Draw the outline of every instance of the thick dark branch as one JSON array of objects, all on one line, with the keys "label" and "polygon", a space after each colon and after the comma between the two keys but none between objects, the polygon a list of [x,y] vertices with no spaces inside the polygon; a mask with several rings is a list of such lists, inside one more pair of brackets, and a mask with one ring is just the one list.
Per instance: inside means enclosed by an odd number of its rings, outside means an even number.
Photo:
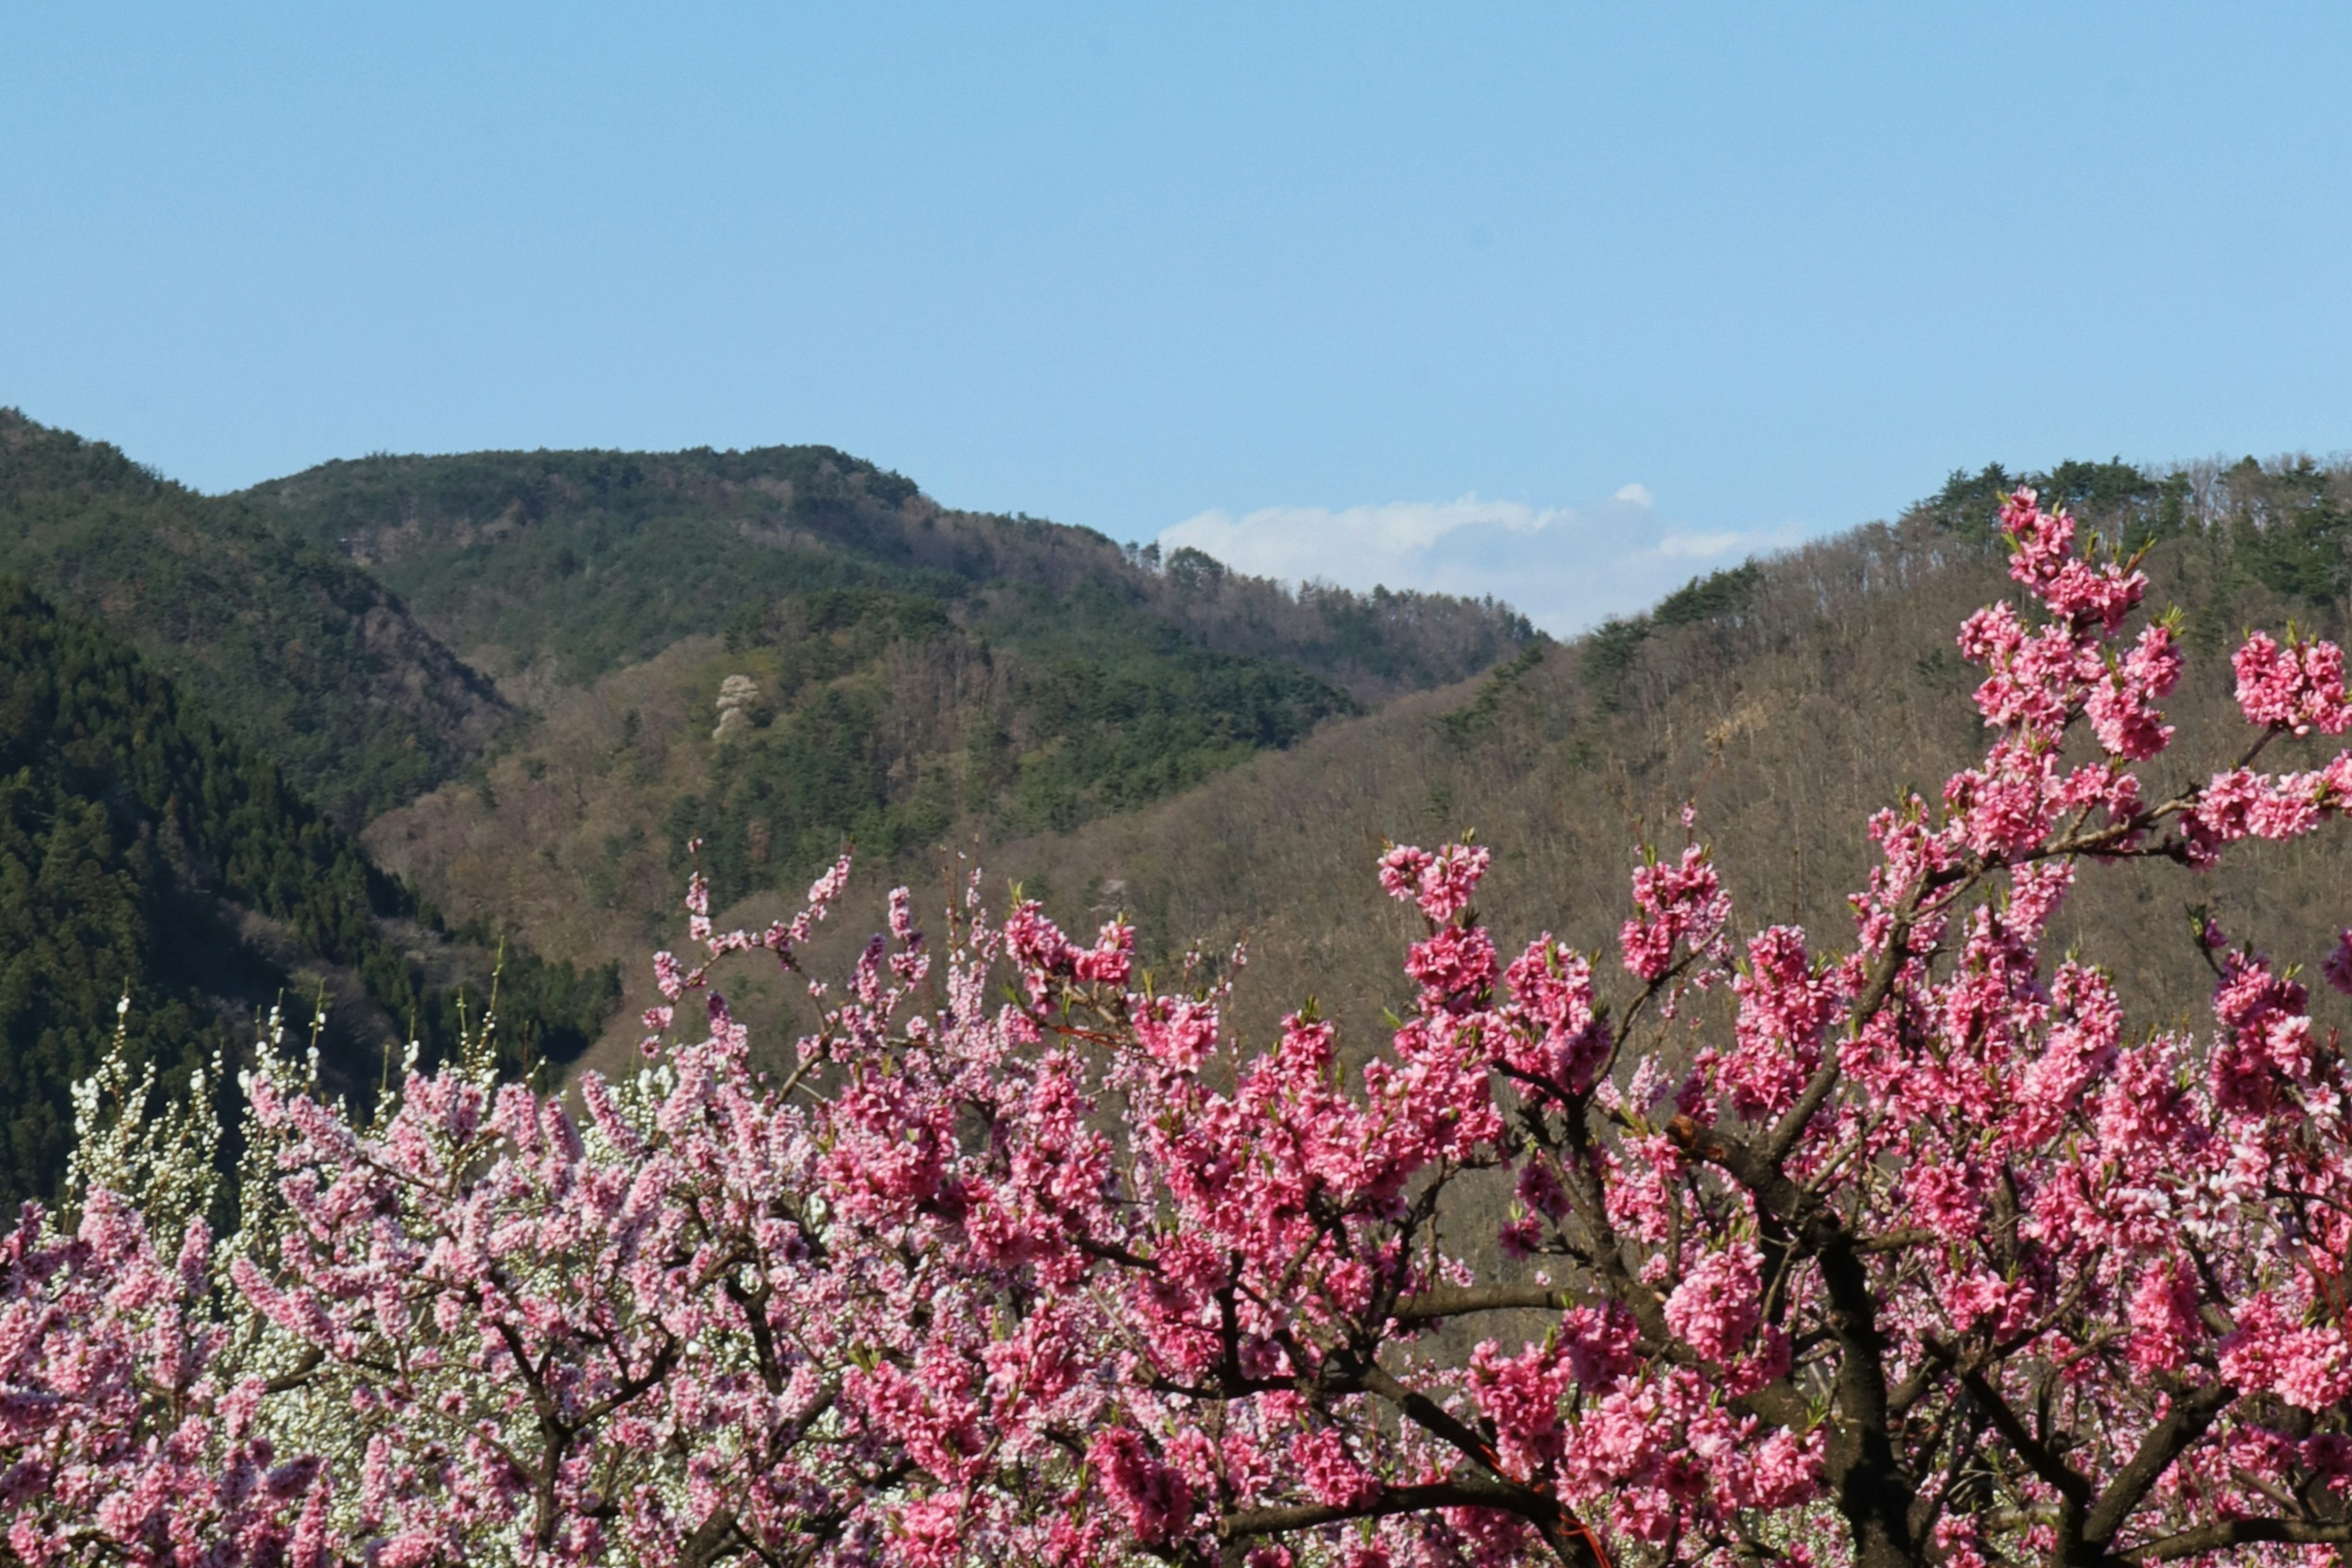
[{"label": "thick dark branch", "polygon": [[1489,1440],[1445,1410],[1427,1395],[1406,1387],[1375,1363],[1363,1368],[1357,1380],[1363,1389],[1387,1401],[1412,1420],[1503,1480],[1505,1475],[1498,1454]]},{"label": "thick dark branch", "polygon": [[1473,1478],[1462,1478],[1448,1482],[1379,1489],[1359,1503],[1345,1505],[1311,1504],[1244,1510],[1226,1515],[1216,1526],[1220,1539],[1232,1540],[1282,1534],[1342,1521],[1451,1508],[1479,1508],[1525,1514],[1528,1489]]},{"label": "thick dark branch", "polygon": [[1401,1325],[1409,1327],[1481,1312],[1515,1310],[1565,1310],[1580,1303],[1581,1296],[1560,1287],[1532,1284],[1508,1284],[1464,1289],[1441,1289],[1397,1300],[1391,1316]]},{"label": "thick dark branch", "polygon": [[1906,1380],[1889,1393],[1889,1415],[1898,1419],[1906,1415],[1928,1393],[1955,1363],[1955,1353],[1950,1345],[1931,1337],[1924,1342],[1919,1363]]},{"label": "thick dark branch", "polygon": [[2084,1527],[2086,1542],[2102,1550],[2119,1533],[2131,1514],[2182,1452],[2198,1441],[2238,1394],[2236,1387],[2224,1383],[2211,1383],[2175,1399],[2171,1412],[2147,1435],[2130,1461],[2118,1472],[2091,1507]]},{"label": "thick dark branch", "polygon": [[679,1568],[709,1568],[732,1546],[737,1544],[737,1516],[732,1510],[722,1507],[714,1510],[692,1534],[680,1543]]},{"label": "thick dark branch", "polygon": [[313,1344],[306,1348],[293,1368],[281,1375],[269,1379],[264,1386],[268,1394],[284,1394],[302,1386],[325,1359],[325,1352]]},{"label": "thick dark branch", "polygon": [[1767,1220],[1786,1226],[1794,1243],[1815,1260],[1827,1300],[1829,1326],[1840,1352],[1834,1390],[1838,1414],[1832,1425],[1827,1463],[1836,1504],[1853,1531],[1857,1562],[1868,1568],[1914,1561],[1916,1555],[1908,1523],[1916,1489],[1903,1470],[1893,1444],[1883,1338],[1876,1323],[1877,1305],[1859,1243],[1828,1205],[1792,1181],[1759,1148],[1679,1114],[1668,1122],[1668,1135],[1687,1152],[1723,1170],[1749,1192]]},{"label": "thick dark branch", "polygon": [[764,1279],[756,1291],[745,1290],[738,1279],[730,1279],[725,1281],[723,1290],[742,1313],[746,1326],[753,1342],[754,1356],[764,1388],[772,1394],[782,1394],[785,1385],[785,1373],[777,1354],[772,1329],[767,1320],[767,1308],[772,1290]]},{"label": "thick dark branch", "polygon": [[815,1401],[798,1418],[782,1420],[769,1431],[767,1437],[770,1463],[779,1462],[782,1455],[803,1439],[834,1406],[839,1397],[839,1385],[836,1382],[828,1384]]},{"label": "thick dark branch", "polygon": [[1666,1130],[1670,1139],[1686,1153],[1717,1166],[1746,1188],[1770,1217],[1780,1224],[1812,1254],[1828,1233],[1841,1230],[1836,1219],[1819,1200],[1781,1172],[1766,1152],[1717,1128],[1704,1126],[1685,1113],[1671,1118]]},{"label": "thick dark branch", "polygon": [[1529,1521],[1559,1560],[1574,1568],[1610,1568],[1608,1560],[1594,1534],[1549,1490],[1523,1485],[1509,1479],[1492,1443],[1422,1393],[1409,1389],[1374,1363],[1362,1367],[1356,1379],[1360,1387],[1394,1405],[1402,1415],[1489,1472],[1497,1493],[1511,1499],[1476,1505],[1504,1509]]},{"label": "thick dark branch", "polygon": [[1934,1244],[1940,1239],[1933,1232],[1917,1228],[1904,1228],[1856,1238],[1853,1245],[1857,1254],[1873,1255],[1903,1250],[1914,1247]]},{"label": "thick dark branch", "polygon": [[2352,1542],[2352,1522],[2323,1522],[2274,1519],[2236,1519],[2218,1521],[2116,1554],[2124,1563],[2141,1564],[2168,1562],[2252,1543],[2339,1544]]},{"label": "thick dark branch", "polygon": [[1897,1458],[1893,1440],[1883,1339],[1876,1322],[1877,1305],[1864,1263],[1836,1220],[1822,1211],[1807,1221],[1829,1310],[1828,1320],[1840,1352],[1834,1391],[1839,1417],[1833,1422],[1827,1457],[1840,1508],[1853,1532],[1857,1563],[1915,1563],[1918,1553],[1908,1526],[1917,1490]]},{"label": "thick dark branch", "polygon": [[1072,1245],[1078,1250],[1097,1259],[1143,1271],[1157,1272],[1160,1265],[1154,1260],[1141,1257],[1116,1244],[1098,1241],[1082,1235],[1072,1238]]},{"label": "thick dark branch", "polygon": [[1834,1089],[1840,1077],[1839,1041],[1830,1040],[1824,1047],[1822,1059],[1810,1080],[1778,1124],[1772,1129],[1763,1147],[1764,1157],[1776,1165],[1785,1159]]},{"label": "thick dark branch", "polygon": [[1979,1371],[1963,1372],[1964,1384],[2003,1438],[2045,1482],[2052,1486],[2078,1509],[2089,1509],[2093,1499],[2093,1483],[2038,1438],[1999,1391]]},{"label": "thick dark branch", "polygon": [[605,1397],[582,1409],[571,1424],[576,1429],[584,1428],[634,1400],[663,1381],[675,1364],[680,1349],[677,1342],[666,1337],[663,1344],[656,1352],[643,1372],[618,1384]]}]

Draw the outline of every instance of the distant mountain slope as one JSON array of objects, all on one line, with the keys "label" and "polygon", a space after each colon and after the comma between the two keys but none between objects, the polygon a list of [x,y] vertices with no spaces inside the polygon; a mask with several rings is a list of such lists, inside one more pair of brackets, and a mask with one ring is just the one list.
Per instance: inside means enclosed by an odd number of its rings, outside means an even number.
[{"label": "distant mountain slope", "polygon": [[[0,1205],[47,1191],[61,1171],[70,1121],[67,1087],[89,1071],[116,1025],[116,999],[128,994],[133,1046],[177,1076],[221,1050],[233,1068],[253,1039],[257,1018],[283,995],[299,1026],[321,990],[332,1004],[324,1062],[331,1088],[369,1093],[410,1037],[436,1054],[455,1043],[462,1005],[479,1021],[493,955],[436,934],[438,917],[374,867],[351,837],[292,791],[274,763],[212,722],[174,680],[96,623],[58,609],[16,581],[0,577]],[[501,1036],[510,1065],[574,1054],[603,1026],[616,981],[510,952],[500,981]]]},{"label": "distant mountain slope", "polygon": [[[1678,805],[1696,798],[1701,835],[1718,847],[1747,931],[1795,917],[1830,933],[1848,930],[1843,898],[1867,873],[1866,816],[1912,786],[1930,795],[1985,743],[1970,695],[1979,679],[1953,647],[1960,619],[1979,605],[2013,594],[1995,522],[1998,493],[2029,478],[2128,548],[2148,544],[2152,606],[2181,608],[2192,668],[2166,708],[2180,732],[2157,774],[2178,781],[2229,765],[2248,738],[2233,700],[2229,655],[2247,626],[2298,625],[2342,642],[2352,626],[2352,468],[2293,460],[2150,473],[2122,463],[2063,465],[2048,474],[1963,473],[1894,525],[1875,525],[1690,585],[1651,612],[1504,667],[1486,680],[1328,727],[1293,751],[1262,757],[1149,810],[984,851],[992,888],[1018,878],[1076,930],[1126,910],[1150,962],[1162,964],[1192,940],[1250,944],[1239,993],[1253,1030],[1313,995],[1363,1044],[1379,1037],[1381,1002],[1406,1005],[1412,990],[1396,966],[1412,928],[1370,874],[1383,838],[1431,842],[1472,828],[1496,856],[1480,909],[1514,941],[1543,928],[1606,952],[1625,908],[1636,821],[1658,842],[1679,846]],[[2189,942],[2186,906],[2207,901],[2230,932],[2267,946],[2277,932],[2352,925],[2352,841],[2340,832],[2291,844],[2258,844],[2223,870],[2198,878],[2161,866],[2098,879],[2067,902],[2059,922],[2146,1007],[2134,1026],[2203,1020],[2209,1003]],[[2319,736],[2272,749],[2264,766],[2307,767],[2343,742]],[[2281,960],[2315,963],[2322,952],[2280,951]]]},{"label": "distant mountain slope", "polygon": [[[1293,745],[1323,721],[1480,671],[1530,642],[1534,629],[1506,605],[1409,593],[1298,592],[1231,573],[1203,554],[1125,548],[1087,529],[941,509],[905,479],[825,447],[729,451],[492,453],[335,462],[244,492],[257,512],[375,573],[436,633],[537,710],[540,718],[470,775],[372,824],[374,849],[453,910],[488,917],[579,962],[631,956],[672,920],[688,838],[701,838],[719,897],[798,885],[849,840],[880,863],[928,854],[950,837],[1058,830],[1165,798],[1264,750]],[[716,703],[735,690],[723,736]]]},{"label": "distant mountain slope", "polygon": [[349,822],[423,793],[478,752],[509,717],[495,691],[414,620],[394,594],[339,555],[304,544],[247,502],[203,496],[156,476],[110,446],[37,425],[13,410],[0,409],[0,571],[19,575],[60,602],[99,618],[194,689],[218,720],[278,759],[298,788]]},{"label": "distant mountain slope", "polygon": [[1085,528],[942,509],[904,478],[826,447],[777,447],[744,452],[495,452],[450,457],[380,457],[329,464],[249,489],[245,498],[320,545],[369,566],[447,641],[503,675],[551,659],[566,680],[583,680],[652,655],[679,637],[756,622],[778,602],[829,590],[872,590],[933,599],[950,608],[958,624],[1003,647],[1025,647],[1084,594],[1092,616],[1171,627],[1192,647],[1290,664],[1370,701],[1462,679],[1528,639],[1528,623],[1501,605],[1415,594],[1286,593],[1278,584],[1233,574],[1198,552],[1180,552],[1165,567]]},{"label": "distant mountain slope", "polygon": [[785,601],[747,635],[681,638],[653,658],[553,694],[539,721],[477,775],[376,818],[366,831],[372,850],[454,911],[489,917],[541,950],[583,961],[636,959],[674,923],[689,838],[700,838],[717,896],[729,900],[758,887],[796,889],[850,841],[876,866],[924,859],[950,838],[1059,828],[1165,797],[1264,750],[1295,743],[1326,718],[1360,710],[1348,694],[1287,664],[1191,647],[1167,626],[1118,616],[1096,625],[1081,592],[1031,655],[1012,654],[960,627],[929,598],[856,590]]}]

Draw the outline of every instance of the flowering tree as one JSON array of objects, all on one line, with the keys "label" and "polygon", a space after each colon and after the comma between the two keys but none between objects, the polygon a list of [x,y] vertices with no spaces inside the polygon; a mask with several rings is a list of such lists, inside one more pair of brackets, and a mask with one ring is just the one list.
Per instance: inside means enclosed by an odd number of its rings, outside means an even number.
[{"label": "flowering tree", "polygon": [[70,1235],[53,1235],[40,1208],[30,1204],[0,1249],[8,1298],[0,1310],[0,1356],[5,1356],[6,1398],[0,1402],[0,1506],[8,1511],[5,1547],[9,1557],[30,1564],[100,1563],[111,1556],[150,1563],[279,1561],[320,1564],[326,1527],[318,1459],[301,1456],[281,1465],[257,1418],[270,1388],[259,1378],[225,1379],[218,1364],[226,1331],[205,1311],[210,1239],[201,1223],[192,1226],[175,1257],[160,1256],[142,1220],[113,1194],[95,1193]]},{"label": "flowering tree", "polygon": [[[1991,742],[1980,762],[1870,823],[1877,859],[1843,940],[1777,925],[1737,942],[1725,886],[1703,845],[1646,859],[1614,952],[1583,954],[1544,934],[1506,956],[1475,912],[1484,848],[1391,849],[1378,876],[1425,921],[1405,961],[1419,999],[1380,1052],[1351,1061],[1310,1007],[1262,1050],[1234,1039],[1197,967],[1155,984],[1118,922],[1081,945],[1024,902],[993,923],[967,895],[935,967],[904,896],[782,1081],[763,1081],[713,979],[753,948],[787,964],[847,875],[836,866],[796,921],[758,933],[713,930],[698,881],[689,905],[698,967],[660,954],[645,1073],[558,1101],[493,1081],[487,1048],[405,1087],[362,1128],[281,1059],[251,1078],[245,1231],[214,1249],[200,1222],[166,1266],[138,1210],[185,1216],[194,1154],[89,1161],[74,1231],[28,1213],[0,1257],[0,1501],[17,1558],[149,1563],[1171,1563],[1277,1568],[1578,1563],[2115,1564],[2332,1553],[2352,1539],[2352,1349],[2345,1340],[2352,1191],[2341,1051],[2314,1027],[2297,973],[2200,928],[2215,992],[2213,1031],[2133,1033],[2107,974],[2042,948],[2076,875],[2129,857],[2207,866],[2242,838],[2299,837],[2352,805],[2352,752],[2309,772],[2256,771],[2280,740],[2352,728],[2341,653],[2326,642],[2250,637],[2234,659],[2247,747],[2189,784],[2156,779],[2182,656],[2168,620],[2130,626],[2147,584],[2021,490],[2003,511],[2028,611],[1994,605],[1961,630]],[[2323,972],[2352,990],[2352,932]]]},{"label": "flowering tree", "polygon": [[[2146,584],[2134,564],[2075,552],[2073,522],[2019,493],[2002,514],[2035,617],[1995,605],[1962,630],[1992,741],[1982,763],[1871,823],[1880,855],[1843,952],[1782,926],[1731,948],[1728,900],[1703,847],[1643,868],[1613,964],[1539,936],[1507,963],[1471,907],[1485,850],[1391,851],[1381,880],[1428,921],[1406,964],[1421,995],[1381,1058],[1343,1073],[1329,1027],[1304,1012],[1260,1055],[1223,1036],[1212,996],[1156,994],[1131,976],[1123,927],[1081,948],[1024,905],[1000,933],[1028,1004],[968,1046],[992,1082],[1097,1072],[1119,1132],[1106,1142],[1049,1094],[986,1101],[1000,1156],[984,1190],[989,1248],[1024,1259],[1041,1300],[1072,1313],[1106,1405],[1078,1479],[1130,1547],[1173,1560],[1516,1561],[1535,1551],[1579,1563],[1849,1554],[1860,1563],[2163,1562],[2245,1545],[2352,1541],[2340,1488],[2352,1472],[2343,1270],[2352,1212],[2337,1045],[2315,1035],[2294,974],[2204,933],[2216,976],[2216,1036],[2127,1037],[2112,982],[2079,960],[2044,965],[2042,934],[2081,867],[2136,856],[2206,866],[2237,839],[2303,835],[2352,801],[2352,754],[2304,773],[2253,771],[2273,741],[2352,723],[2336,647],[2254,636],[2234,660],[2250,745],[2206,781],[2158,791],[2141,775],[2171,738],[2157,709],[2182,667],[2168,621],[2121,639]],[[1464,1189],[1514,1194],[1498,1237],[1477,1234]],[[1690,994],[1721,983],[1734,998],[1720,1026]],[[2352,935],[2326,972],[2352,987]],[[1085,1173],[1050,1196],[1037,1171]]]}]

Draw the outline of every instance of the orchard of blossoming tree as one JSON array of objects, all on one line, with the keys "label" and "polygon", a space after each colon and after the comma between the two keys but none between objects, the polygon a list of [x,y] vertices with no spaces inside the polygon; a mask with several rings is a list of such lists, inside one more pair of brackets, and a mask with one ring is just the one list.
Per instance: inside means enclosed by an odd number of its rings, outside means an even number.
[{"label": "orchard of blossoming tree", "polygon": [[1703,841],[1654,852],[1635,876],[1615,952],[1580,953],[1543,933],[1500,949],[1475,908],[1485,847],[1393,848],[1367,870],[1425,923],[1403,961],[1420,998],[1381,1049],[1346,1057],[1310,1004],[1270,1043],[1234,1039],[1207,965],[1145,974],[1123,924],[1076,943],[1026,902],[993,920],[968,892],[931,949],[907,895],[825,1005],[789,1074],[763,1076],[720,994],[734,966],[795,960],[849,876],[845,860],[816,884],[801,916],[761,931],[716,931],[698,877],[690,962],[661,953],[641,1073],[550,1099],[497,1079],[489,1035],[357,1120],[279,1047],[247,1077],[232,1205],[213,1186],[221,1139],[199,1095],[151,1120],[152,1088],[117,1060],[82,1090],[75,1173],[55,1213],[28,1205],[0,1251],[0,1496],[6,1554],[26,1563],[950,1563],[1346,1565],[1953,1564],[2335,1561],[2352,1537],[2351,1131],[2339,1040],[2313,1027],[2301,965],[2352,990],[2352,933],[2311,931],[2308,951],[2261,955],[2207,923],[2183,956],[2211,970],[2211,1026],[2133,1035],[2097,953],[2045,953],[2043,932],[2074,883],[2128,857],[2207,867],[2242,840],[2315,833],[2352,805],[2352,752],[2305,771],[2262,771],[2271,749],[2352,728],[2341,651],[2301,636],[2249,635],[2233,657],[2243,747],[2168,769],[2162,702],[2184,662],[2168,619],[2142,617],[2143,577],[2021,489],[2002,510],[2021,594],[1960,628],[1990,743],[1933,799],[1899,799],[1865,825],[1878,858],[1844,931],[1740,926]]}]

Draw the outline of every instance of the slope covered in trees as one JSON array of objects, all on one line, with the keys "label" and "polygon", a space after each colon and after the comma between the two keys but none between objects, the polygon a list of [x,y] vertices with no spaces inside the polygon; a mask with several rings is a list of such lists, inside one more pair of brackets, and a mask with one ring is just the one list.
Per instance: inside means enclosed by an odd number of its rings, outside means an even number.
[{"label": "slope covered in trees", "polygon": [[[886,860],[929,854],[950,837],[1057,831],[1164,799],[1257,752],[1293,745],[1323,721],[1476,672],[1528,643],[1533,628],[1507,607],[1437,595],[1288,589],[1231,573],[1202,553],[1123,548],[1086,528],[941,509],[906,479],[828,447],[719,451],[492,453],[335,462],[246,492],[255,510],[376,574],[434,629],[539,713],[469,776],[373,824],[370,845],[448,908],[496,919],[548,950],[589,961],[627,955],[672,920],[688,838],[702,837],[722,897],[800,886],[848,839]],[[710,733],[722,689],[742,693],[724,742]]]},{"label": "slope covered in trees", "polygon": [[[467,1002],[478,1016],[491,964],[488,955],[436,934],[438,917],[372,864],[352,837],[298,795],[275,763],[210,721],[176,681],[95,623],[57,608],[16,581],[0,577],[0,1205],[47,1191],[62,1173],[70,1122],[67,1089],[91,1071],[117,1024],[117,999],[128,995],[133,1047],[174,1083],[217,1054],[233,1067],[252,1046],[257,1019],[282,998],[299,1027],[322,993],[332,1006],[322,1064],[331,1085],[366,1094],[404,1039],[416,1038],[436,1058],[457,1040]],[[499,983],[507,1065],[574,1055],[604,1023],[616,984],[609,972],[586,973],[510,952]]]},{"label": "slope covered in trees", "polygon": [[[1425,839],[1473,828],[1496,857],[1481,907],[1511,929],[1550,929],[1586,946],[1605,939],[1631,859],[1628,823],[1662,834],[1691,799],[1744,908],[1827,926],[1866,865],[1849,826],[1908,785],[1938,782],[1982,745],[1964,697],[1977,682],[1951,640],[1962,615],[2009,591],[1997,521],[2000,491],[2031,479],[2127,549],[2147,545],[2153,605],[2179,607],[2184,640],[2201,657],[2168,706],[2185,754],[2239,724],[2223,651],[2251,625],[2296,625],[2330,637],[2346,635],[2352,578],[2352,468],[2293,458],[2149,473],[2125,463],[2065,463],[2047,474],[1963,473],[1893,523],[1868,527],[1691,584],[1643,615],[1528,654],[1477,682],[1403,700],[1142,813],[986,851],[991,877],[1018,879],[1074,925],[1129,913],[1150,960],[1163,964],[1196,937],[1217,948],[1246,938],[1252,958],[1239,983],[1244,1016],[1262,1032],[1309,994],[1335,1010],[1408,1000],[1385,940],[1407,934],[1375,890],[1330,868],[1369,863],[1386,838]],[[2123,871],[2071,900],[2061,921],[2070,938],[2108,932],[2149,1023],[2200,1013],[2204,995],[2170,961],[2189,943],[2189,905],[2206,904],[2229,931],[2260,937],[2284,921],[2352,921],[2352,847],[2339,838],[2254,847],[2226,868],[2185,884]]]},{"label": "slope covered in trees", "polygon": [[297,787],[349,823],[423,793],[477,754],[509,717],[492,689],[414,620],[394,593],[336,554],[305,544],[244,501],[202,496],[133,462],[116,447],[45,426],[0,408],[0,568],[58,601],[101,621],[194,690],[219,721],[281,763]]},{"label": "slope covered in trees", "polygon": [[[1169,796],[1262,750],[1292,745],[1322,721],[1483,668],[1532,636],[1525,621],[1501,606],[1413,594],[1290,593],[1188,552],[1167,563],[1081,528],[942,510],[905,479],[827,447],[781,447],[746,453],[509,453],[333,463],[233,497],[202,497],[110,447],[43,426],[0,410],[0,570],[110,628],[343,828],[377,817],[370,842],[478,935],[520,932],[590,968],[628,953],[667,920],[689,837],[707,838],[727,894],[793,884],[852,837],[886,857],[926,851],[965,826],[1003,834],[1060,829]],[[730,745],[711,740],[712,701],[730,674],[753,682]],[[125,949],[113,968],[145,974],[160,953]]]},{"label": "slope covered in trees", "polygon": [[1523,619],[1497,605],[1410,593],[1288,592],[1276,584],[1234,574],[1200,552],[1133,552],[1087,528],[942,508],[905,478],[826,447],[777,447],[740,452],[491,452],[446,457],[379,457],[331,463],[245,491],[250,502],[320,545],[366,564],[449,642],[503,675],[547,661],[560,679],[581,680],[653,655],[682,636],[755,626],[778,605],[826,591],[866,589],[926,599],[990,643],[1024,650],[1067,641],[1055,624],[1072,610],[1131,639],[1142,626],[1174,628],[1187,646],[1293,665],[1367,701],[1459,679],[1484,668],[1530,635]]},{"label": "slope covered in trees", "polygon": [[[849,589],[786,601],[735,638],[689,637],[583,690],[558,692],[539,723],[478,773],[375,820],[366,838],[378,856],[455,910],[490,913],[549,952],[597,959],[631,957],[674,922],[688,838],[699,837],[721,898],[800,887],[848,840],[881,862],[928,861],[949,838],[1045,831],[1146,805],[1265,750],[1295,743],[1326,718],[1360,710],[1347,693],[1293,666],[1190,647],[1164,624],[1111,616],[1091,621],[1085,594],[1029,658],[1007,655],[920,597]],[[739,720],[716,737],[714,702],[731,679],[745,695]]]}]

